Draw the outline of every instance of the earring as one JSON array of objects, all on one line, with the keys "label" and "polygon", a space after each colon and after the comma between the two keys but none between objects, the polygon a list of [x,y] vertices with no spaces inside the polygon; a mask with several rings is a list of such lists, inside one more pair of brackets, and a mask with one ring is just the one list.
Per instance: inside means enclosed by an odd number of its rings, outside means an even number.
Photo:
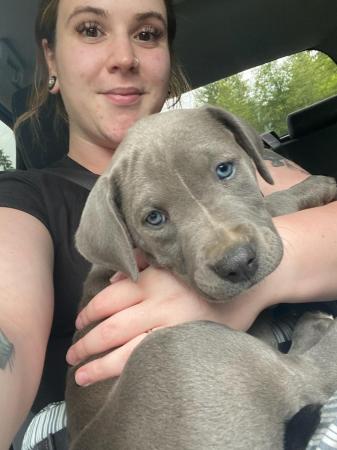
[{"label": "earring", "polygon": [[55,76],[50,76],[48,82],[48,90],[51,91],[55,86],[57,79],[57,77]]}]

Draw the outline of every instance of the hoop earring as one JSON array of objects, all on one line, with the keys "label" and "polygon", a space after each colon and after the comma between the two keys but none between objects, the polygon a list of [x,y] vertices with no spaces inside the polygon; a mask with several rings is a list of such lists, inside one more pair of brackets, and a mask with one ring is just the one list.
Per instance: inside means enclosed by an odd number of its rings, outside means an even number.
[{"label": "hoop earring", "polygon": [[55,86],[57,79],[57,77],[55,76],[50,76],[48,82],[48,90],[51,91]]}]

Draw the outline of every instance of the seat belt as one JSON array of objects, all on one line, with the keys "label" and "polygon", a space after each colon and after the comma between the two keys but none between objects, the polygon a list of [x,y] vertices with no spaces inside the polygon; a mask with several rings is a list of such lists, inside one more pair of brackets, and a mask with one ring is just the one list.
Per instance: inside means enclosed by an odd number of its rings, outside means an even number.
[{"label": "seat belt", "polygon": [[58,167],[53,168],[51,167],[41,169],[41,171],[58,176],[81,186],[90,191],[94,185],[97,180],[98,176],[88,171],[81,171],[70,168],[64,167],[66,168]]},{"label": "seat belt", "polygon": [[274,150],[280,146],[281,144],[280,139],[276,132],[272,131],[271,132],[267,132],[261,135],[262,140],[265,145],[271,149]]},{"label": "seat belt", "polygon": [[34,446],[32,450],[68,450],[68,439],[67,432],[66,428],[62,428],[62,429],[53,434],[50,434],[44,439]]}]

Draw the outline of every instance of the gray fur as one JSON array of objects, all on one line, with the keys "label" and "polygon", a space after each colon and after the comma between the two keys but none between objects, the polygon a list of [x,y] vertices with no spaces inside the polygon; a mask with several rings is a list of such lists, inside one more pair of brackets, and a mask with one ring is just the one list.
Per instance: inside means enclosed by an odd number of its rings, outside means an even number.
[{"label": "gray fur", "polygon": [[0,369],[4,370],[8,365],[11,369],[12,367],[12,359],[14,356],[14,346],[8,339],[4,333],[0,330]]},{"label": "gray fur", "polygon": [[[255,337],[211,322],[193,322],[153,332],[139,346],[131,356],[120,378],[105,384],[105,395],[97,396],[99,400],[87,426],[73,436],[73,449],[89,450],[153,450],[282,450],[286,422],[306,404],[325,402],[333,393],[337,384],[337,364],[334,355],[337,342],[337,322],[328,317],[318,317],[307,314],[298,325],[297,337],[306,338],[301,329],[302,324],[307,334],[311,324],[315,336],[317,320],[326,322],[326,331],[316,345],[300,355],[296,353],[282,354]],[[92,401],[98,390],[93,386],[84,389],[86,402]],[[82,404],[79,413],[87,404]]]},{"label": "gray fur", "polygon": [[[139,272],[133,254],[133,246],[142,249],[152,264],[171,270],[211,302],[224,302],[263,279],[277,267],[282,256],[282,243],[272,222],[272,216],[327,203],[336,197],[335,181],[325,177],[312,177],[287,191],[264,198],[257,187],[255,166],[265,180],[272,183],[272,179],[260,155],[262,143],[254,131],[235,117],[219,108],[208,107],[198,109],[169,112],[144,118],[132,127],[114,155],[110,166],[98,180],[87,201],[76,237],[77,248],[94,265],[85,285],[81,308],[101,289],[108,284],[112,272],[120,270],[136,281]],[[334,380],[337,367],[327,368],[327,376],[323,382],[317,357],[328,354],[313,348],[299,356],[283,356],[259,339],[212,323],[197,322],[156,332],[144,341],[133,354],[119,380],[110,380],[84,388],[75,385],[73,368],[69,371],[66,394],[71,450],[112,449],[116,450],[183,449],[281,449],[285,421],[309,401],[325,401],[337,384]],[[169,218],[168,223],[156,230],[143,220],[152,209],[164,210]],[[219,163],[233,161],[236,167],[234,177],[221,182],[214,171]],[[87,332],[89,328],[75,335],[75,341]]]}]

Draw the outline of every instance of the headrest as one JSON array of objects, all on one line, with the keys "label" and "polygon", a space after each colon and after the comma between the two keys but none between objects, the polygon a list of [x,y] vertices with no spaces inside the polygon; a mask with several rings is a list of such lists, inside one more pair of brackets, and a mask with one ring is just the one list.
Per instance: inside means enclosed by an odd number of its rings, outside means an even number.
[{"label": "headrest", "polygon": [[292,138],[298,138],[309,134],[319,129],[324,128],[337,122],[337,96],[333,96],[311,105],[307,107],[289,114],[287,120],[289,136]]},{"label": "headrest", "polygon": [[[62,127],[61,132],[55,133],[53,117],[50,102],[47,101],[47,104],[43,107],[40,115],[41,133],[37,140],[34,135],[31,123],[29,119],[18,128],[16,135],[17,169],[37,168],[43,168],[62,158],[68,152],[68,131],[66,126]],[[12,108],[14,121],[22,114],[28,110],[28,104],[31,91],[31,86],[21,89],[14,94],[12,100]]]}]

